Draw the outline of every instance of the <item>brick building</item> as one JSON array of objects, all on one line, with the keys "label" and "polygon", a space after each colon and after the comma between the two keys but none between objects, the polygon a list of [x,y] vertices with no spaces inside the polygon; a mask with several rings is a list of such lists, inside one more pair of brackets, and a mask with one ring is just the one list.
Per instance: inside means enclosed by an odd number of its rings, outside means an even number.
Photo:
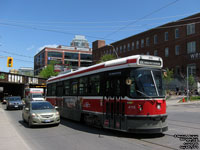
[{"label": "brick building", "polygon": [[[39,52],[34,56],[34,75],[38,75],[43,68],[49,64],[51,60],[55,60],[57,63],[54,67],[55,71],[59,71],[57,72],[63,71],[70,68],[73,69],[77,69],[81,67],[86,67],[91,65],[92,63],[92,50],[93,49],[89,48],[88,43],[84,36],[75,36],[75,39],[73,39],[71,46],[64,46],[60,45],[57,47],[56,48],[46,47]],[[85,41],[85,45],[84,43]]]},{"label": "brick building", "polygon": [[194,75],[199,81],[200,73],[200,13],[172,22],[163,25],[132,36],[110,44],[111,45],[106,45],[104,40],[98,40],[93,42],[93,60],[95,64],[100,58],[102,56],[106,54],[111,54],[116,55],[116,52],[119,57],[124,57],[137,54],[154,55],[162,57],[164,62],[164,68],[173,69],[176,77],[182,78],[186,77],[187,69],[188,67],[188,73]]}]

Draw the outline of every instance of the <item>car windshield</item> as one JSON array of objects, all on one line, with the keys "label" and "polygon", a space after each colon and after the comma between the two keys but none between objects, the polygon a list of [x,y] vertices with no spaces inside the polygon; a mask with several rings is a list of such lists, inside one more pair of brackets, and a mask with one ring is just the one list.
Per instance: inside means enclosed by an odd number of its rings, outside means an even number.
[{"label": "car windshield", "polygon": [[19,97],[9,97],[8,100],[11,101],[21,101],[21,98]]},{"label": "car windshield", "polygon": [[44,97],[40,94],[33,94],[32,97],[35,98],[41,98]]},{"label": "car windshield", "polygon": [[32,103],[32,110],[38,110],[49,109],[53,109],[54,107],[48,102],[34,102],[36,103]]},{"label": "car windshield", "polygon": [[153,70],[141,69],[137,68],[139,69],[133,69],[130,73],[130,82],[131,80],[130,89],[130,96],[133,97],[163,97],[163,90],[162,79],[161,70]]}]

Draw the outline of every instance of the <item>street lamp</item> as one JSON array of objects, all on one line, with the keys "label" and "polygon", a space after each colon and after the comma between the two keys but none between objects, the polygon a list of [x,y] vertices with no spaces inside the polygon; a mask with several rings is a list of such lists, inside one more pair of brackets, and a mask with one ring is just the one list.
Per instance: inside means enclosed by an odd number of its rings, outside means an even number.
[{"label": "street lamp", "polygon": [[111,46],[112,47],[114,52],[117,57],[118,59],[119,57],[116,51],[115,50],[114,46],[112,45],[108,45],[106,46]]}]

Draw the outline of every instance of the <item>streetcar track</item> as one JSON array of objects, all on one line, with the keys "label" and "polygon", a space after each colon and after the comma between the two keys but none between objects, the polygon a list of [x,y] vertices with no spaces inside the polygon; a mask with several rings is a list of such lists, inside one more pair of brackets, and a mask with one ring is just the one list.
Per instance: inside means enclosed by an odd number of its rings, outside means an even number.
[{"label": "streetcar track", "polygon": [[[157,143],[149,141],[148,142],[148,138],[152,139],[153,135],[152,135],[146,134],[148,135],[134,135],[130,136],[132,135],[128,136],[122,136],[123,137],[126,139],[124,140],[128,139],[129,141],[134,140],[140,141],[141,142],[150,144],[165,148],[173,150],[178,150],[178,148],[176,148],[172,147]],[[174,135],[166,134],[164,133],[163,135],[165,136],[174,137]],[[145,145],[143,146],[149,146],[147,145],[143,144]],[[155,137],[159,137],[161,136],[157,136]],[[118,137],[122,137],[120,136],[118,136]],[[146,139],[141,139],[144,138]]]},{"label": "streetcar track", "polygon": [[190,128],[200,130],[200,128],[193,127],[189,126],[179,125],[171,123],[167,123],[170,125],[172,125],[182,127]]},{"label": "streetcar track", "polygon": [[180,122],[187,123],[196,124],[200,124],[200,122],[196,123],[194,122],[190,122],[178,120],[167,119],[167,120],[172,121]]},{"label": "streetcar track", "polygon": [[[159,146],[167,148],[174,150],[178,150],[179,149],[168,146],[156,143],[148,141],[141,139],[137,139],[142,141],[145,142]],[[172,135],[164,133],[165,136],[174,137],[174,135]]]},{"label": "streetcar track", "polygon": [[[155,145],[159,146],[170,149],[175,150],[177,150],[177,148],[175,148],[168,146],[156,143],[144,140],[140,139],[140,141],[144,142]],[[138,140],[139,140],[139,139],[138,138]]]}]

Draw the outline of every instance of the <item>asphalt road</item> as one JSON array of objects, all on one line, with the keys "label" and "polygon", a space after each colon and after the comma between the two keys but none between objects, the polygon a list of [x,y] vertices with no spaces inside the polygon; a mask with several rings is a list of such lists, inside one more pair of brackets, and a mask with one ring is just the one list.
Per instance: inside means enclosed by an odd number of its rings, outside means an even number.
[{"label": "asphalt road", "polygon": [[[58,126],[37,127],[32,129],[28,128],[27,124],[22,121],[21,114],[21,110],[15,110],[9,111],[5,110],[7,116],[15,127],[17,131],[28,145],[34,150],[137,150],[174,149],[181,149],[178,147],[183,146],[185,141],[178,138],[177,135],[187,136],[188,139],[191,135],[195,135],[200,136],[200,103],[196,104],[192,104],[172,106],[168,106],[167,110],[168,112],[168,120],[169,130],[162,135],[140,135],[130,134],[119,132],[101,129],[96,128],[68,120],[62,118],[61,124]],[[200,139],[200,137],[197,138]]]}]

